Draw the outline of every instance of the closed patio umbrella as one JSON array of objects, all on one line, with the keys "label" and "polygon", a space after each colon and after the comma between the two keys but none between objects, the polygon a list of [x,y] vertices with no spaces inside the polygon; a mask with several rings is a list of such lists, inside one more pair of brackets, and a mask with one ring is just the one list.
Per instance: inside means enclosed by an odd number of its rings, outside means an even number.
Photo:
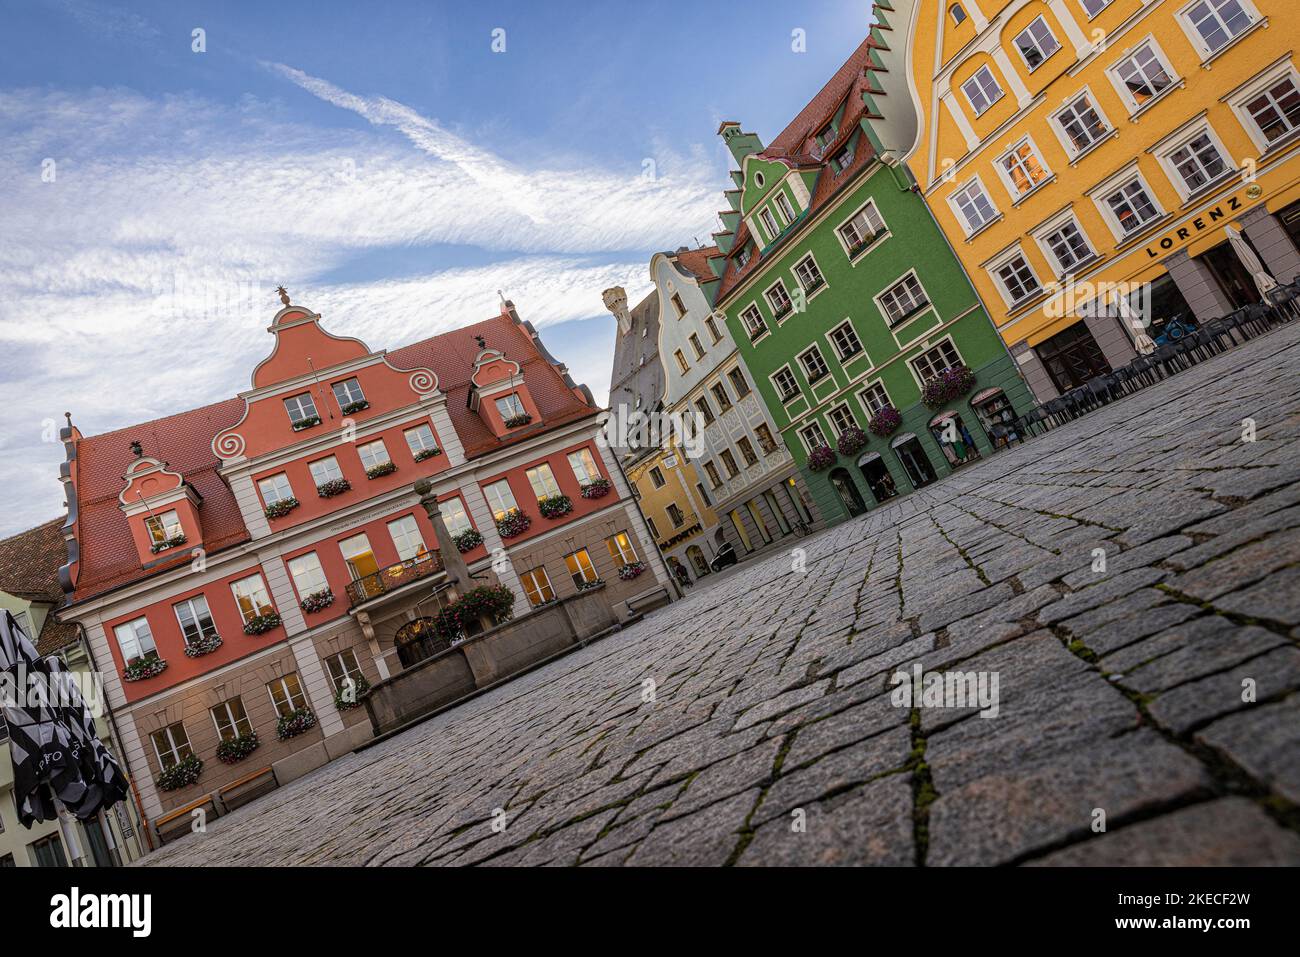
[{"label": "closed patio umbrella", "polygon": [[1270,291],[1279,285],[1265,267],[1240,231],[1227,226],[1224,227],[1234,251],[1244,267],[1251,273],[1252,277],[1262,296],[1267,297]]},{"label": "closed patio umbrella", "polygon": [[0,612],[0,671],[5,677],[1,705],[9,727],[10,751],[14,772],[14,798],[20,822],[27,828],[35,821],[48,821],[57,818],[59,803],[79,819],[85,820],[128,796],[128,783],[116,760],[98,737],[93,719],[71,673],[57,656],[42,658],[9,611]]}]

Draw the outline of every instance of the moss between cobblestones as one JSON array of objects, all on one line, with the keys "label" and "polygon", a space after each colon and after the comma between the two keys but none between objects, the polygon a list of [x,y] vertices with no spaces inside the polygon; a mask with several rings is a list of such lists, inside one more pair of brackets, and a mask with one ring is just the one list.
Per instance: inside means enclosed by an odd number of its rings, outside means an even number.
[{"label": "moss between cobblestones", "polygon": [[906,768],[912,774],[913,808],[913,829],[916,865],[922,868],[926,864],[929,842],[929,807],[939,796],[933,784],[930,768],[925,759],[927,741],[921,729],[921,714],[919,708],[912,708],[909,715],[909,724],[911,732],[912,750]]}]

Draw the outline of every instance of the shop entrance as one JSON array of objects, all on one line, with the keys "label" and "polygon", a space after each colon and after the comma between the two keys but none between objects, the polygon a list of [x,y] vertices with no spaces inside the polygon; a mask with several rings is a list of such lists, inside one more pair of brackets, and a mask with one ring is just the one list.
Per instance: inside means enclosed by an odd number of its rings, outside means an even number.
[{"label": "shop entrance", "polygon": [[893,440],[891,444],[914,487],[918,489],[935,481],[938,476],[915,434],[907,433]]},{"label": "shop entrance", "polygon": [[1224,242],[1203,254],[1202,260],[1206,263],[1220,288],[1228,299],[1234,309],[1261,302],[1260,293],[1250,273],[1243,265],[1232,248],[1231,242]]},{"label": "shop entrance", "polygon": [[936,416],[929,424],[929,428],[947,461],[950,467],[955,468],[981,457],[974,439],[962,418],[957,412],[949,411]]},{"label": "shop entrance", "polygon": [[1045,367],[1056,389],[1063,394],[1086,383],[1091,379],[1112,372],[1111,367],[1085,322],[1080,321],[1036,346],[1035,351]]},{"label": "shop entrance", "polygon": [[831,472],[829,478],[841,501],[852,518],[862,514],[866,511],[866,504],[847,470],[842,468],[837,468]]},{"label": "shop entrance", "polygon": [[872,494],[878,504],[897,496],[898,492],[894,481],[887,468],[883,459],[879,453],[871,452],[861,457],[857,463]]}]

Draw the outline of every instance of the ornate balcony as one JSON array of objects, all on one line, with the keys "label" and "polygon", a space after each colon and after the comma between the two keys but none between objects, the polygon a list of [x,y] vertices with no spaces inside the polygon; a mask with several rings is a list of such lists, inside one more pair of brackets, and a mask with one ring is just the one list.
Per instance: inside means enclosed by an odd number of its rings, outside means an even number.
[{"label": "ornate balcony", "polygon": [[346,586],[350,607],[355,608],[386,594],[399,590],[414,582],[441,573],[444,569],[439,552],[430,552],[424,556],[395,564],[351,582]]}]

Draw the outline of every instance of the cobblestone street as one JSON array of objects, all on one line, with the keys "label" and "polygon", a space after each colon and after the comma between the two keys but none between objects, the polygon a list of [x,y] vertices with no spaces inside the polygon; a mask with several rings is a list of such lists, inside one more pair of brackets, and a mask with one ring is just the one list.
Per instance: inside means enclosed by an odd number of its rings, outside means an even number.
[{"label": "cobblestone street", "polygon": [[[1300,323],[1295,323],[852,521],[804,540],[599,642],[291,784],[147,858],[155,864],[756,865],[787,864],[1300,864]],[[976,709],[894,705],[890,676],[917,663],[927,670],[998,673],[999,714],[982,718]],[[1246,417],[1256,422],[1257,441],[1241,440]]]}]

